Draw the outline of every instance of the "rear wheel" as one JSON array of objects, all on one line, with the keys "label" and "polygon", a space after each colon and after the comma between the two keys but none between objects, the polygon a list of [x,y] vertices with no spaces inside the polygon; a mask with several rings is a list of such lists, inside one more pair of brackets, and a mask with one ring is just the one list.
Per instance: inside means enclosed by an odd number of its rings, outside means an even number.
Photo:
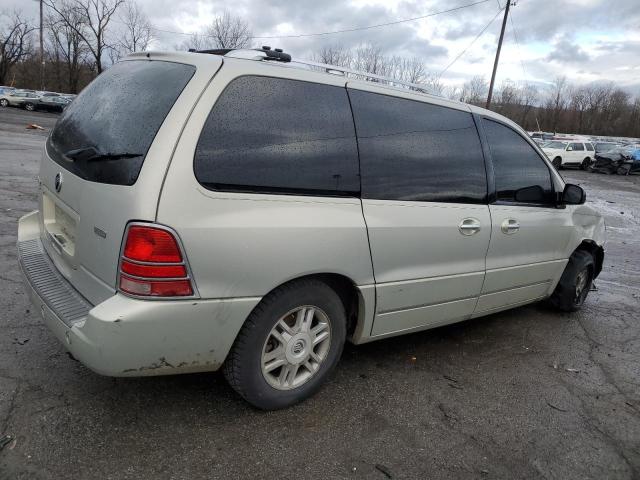
[{"label": "rear wheel", "polygon": [[35,109],[35,105],[33,103],[29,102],[27,103],[25,103],[25,109],[28,111],[34,111]]},{"label": "rear wheel", "polygon": [[224,374],[232,388],[255,407],[267,410],[283,408],[302,401],[318,391],[337,363],[343,350],[346,334],[346,315],[344,305],[336,292],[324,283],[317,280],[301,280],[280,287],[265,297],[249,316],[240,332],[224,365]]},{"label": "rear wheel", "polygon": [[587,157],[582,161],[581,166],[580,168],[585,171],[588,170],[591,165],[591,159]]},{"label": "rear wheel", "polygon": [[582,307],[590,289],[593,279],[593,273],[595,269],[595,263],[593,257],[590,253],[583,250],[577,250],[572,254],[559,282],[549,300],[552,305],[562,311],[569,312],[577,311]]},{"label": "rear wheel", "polygon": [[7,107],[9,105],[8,100],[4,99],[0,99],[0,106],[3,107]]},{"label": "rear wheel", "polygon": [[552,165],[558,170],[562,169],[562,162],[560,157],[555,157],[552,162]]}]

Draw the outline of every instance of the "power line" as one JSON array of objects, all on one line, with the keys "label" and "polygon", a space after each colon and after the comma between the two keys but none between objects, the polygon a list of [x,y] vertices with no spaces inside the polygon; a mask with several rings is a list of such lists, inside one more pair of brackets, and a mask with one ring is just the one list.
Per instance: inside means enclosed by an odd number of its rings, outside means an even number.
[{"label": "power line", "polygon": [[[311,37],[316,36],[322,36],[366,30],[415,21],[467,8],[490,1],[491,0],[480,0],[475,2],[452,8],[416,17],[378,24],[347,29],[324,32],[320,32],[299,34],[260,36],[250,36],[249,39],[270,39],[293,38]],[[203,34],[181,32],[161,29],[152,27],[155,30],[159,32],[192,36],[195,35],[212,38],[212,36]]]},{"label": "power line", "polygon": [[509,18],[511,27],[518,50],[519,58],[525,80],[525,82],[528,77],[525,68],[523,60],[522,52],[520,44],[515,26],[513,19],[513,13]]},{"label": "power line", "polygon": [[463,56],[484,33],[493,23],[495,20],[504,9],[505,8],[501,8],[501,9],[497,11],[495,15],[487,24],[476,36],[468,46],[456,56],[438,76],[438,79],[459,59]]}]

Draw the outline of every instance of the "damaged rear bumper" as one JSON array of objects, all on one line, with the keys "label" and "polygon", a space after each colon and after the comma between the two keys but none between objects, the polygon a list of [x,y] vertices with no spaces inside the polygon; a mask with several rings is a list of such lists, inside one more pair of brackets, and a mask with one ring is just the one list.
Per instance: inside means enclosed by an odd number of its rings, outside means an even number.
[{"label": "damaged rear bumper", "polygon": [[86,301],[57,270],[42,247],[37,226],[37,211],[20,219],[18,241],[19,262],[27,292],[44,322],[75,358],[97,373],[110,376],[147,376],[217,370],[222,365],[244,321],[261,298],[256,297],[235,299],[152,301],[135,299],[118,294],[95,306]]}]

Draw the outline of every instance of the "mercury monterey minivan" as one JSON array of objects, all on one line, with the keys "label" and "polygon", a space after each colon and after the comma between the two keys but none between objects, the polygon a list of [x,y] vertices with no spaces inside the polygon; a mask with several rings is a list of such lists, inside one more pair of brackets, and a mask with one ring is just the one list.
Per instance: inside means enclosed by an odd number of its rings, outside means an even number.
[{"label": "mercury monterey minivan", "polygon": [[233,388],[250,403],[265,410],[289,406],[315,393],[336,366],[346,341],[359,344],[474,318],[545,299],[564,312],[580,309],[603,262],[604,225],[602,217],[586,204],[582,188],[565,183],[535,143],[515,123],[490,111],[424,93],[419,86],[312,62],[292,61],[290,55],[265,47],[261,49],[134,54],[100,74],[64,112],[46,141],[39,173],[39,209],[20,219],[17,248],[27,288],[45,323],[75,358],[100,375],[139,376],[222,370]]}]

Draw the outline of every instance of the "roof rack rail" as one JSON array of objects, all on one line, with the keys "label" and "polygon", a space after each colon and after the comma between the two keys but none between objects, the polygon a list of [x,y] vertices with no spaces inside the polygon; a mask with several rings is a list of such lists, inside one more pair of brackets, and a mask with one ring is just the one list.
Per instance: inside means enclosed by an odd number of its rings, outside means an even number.
[{"label": "roof rack rail", "polygon": [[220,55],[235,58],[241,58],[261,61],[266,60],[282,62],[286,63],[295,68],[297,65],[309,67],[326,73],[337,74],[367,81],[374,83],[382,83],[392,86],[398,86],[408,88],[414,91],[426,93],[435,96],[441,96],[436,93],[429,87],[425,85],[409,82],[390,77],[352,69],[345,67],[305,60],[292,60],[291,55],[283,52],[281,48],[272,49],[268,46],[262,46],[262,48],[248,49],[220,49],[200,50],[190,49],[189,52],[212,54]]},{"label": "roof rack rail", "polygon": [[418,84],[401,80],[395,78],[352,69],[345,67],[305,60],[292,60],[292,63],[310,66],[321,70],[327,73],[344,75],[345,77],[352,76],[356,78],[375,83],[385,83],[391,86],[399,85],[398,86],[408,87],[413,90],[418,91],[437,96],[430,88],[425,85]]},{"label": "roof rack rail", "polygon": [[279,47],[272,50],[270,46],[262,46],[262,48],[250,49],[209,49],[203,50],[189,49],[189,52],[196,53],[214,54],[224,56],[232,52],[255,51],[263,53],[265,57],[260,57],[257,59],[285,62],[291,62],[291,55],[283,52]]}]

